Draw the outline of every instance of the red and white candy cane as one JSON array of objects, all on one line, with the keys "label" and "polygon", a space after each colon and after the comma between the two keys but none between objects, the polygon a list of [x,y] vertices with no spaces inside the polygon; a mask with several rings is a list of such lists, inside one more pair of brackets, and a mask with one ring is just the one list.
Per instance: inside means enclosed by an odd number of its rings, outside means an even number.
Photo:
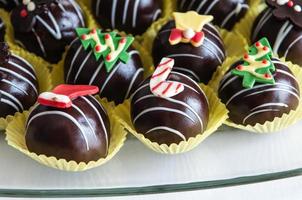
[{"label": "red and white candy cane", "polygon": [[162,58],[161,62],[160,63],[157,67],[150,80],[150,89],[152,93],[156,96],[160,97],[167,98],[175,96],[180,93],[184,90],[184,86],[182,83],[174,81],[168,81],[167,79],[172,70],[172,69],[174,65],[174,59],[168,58]]}]

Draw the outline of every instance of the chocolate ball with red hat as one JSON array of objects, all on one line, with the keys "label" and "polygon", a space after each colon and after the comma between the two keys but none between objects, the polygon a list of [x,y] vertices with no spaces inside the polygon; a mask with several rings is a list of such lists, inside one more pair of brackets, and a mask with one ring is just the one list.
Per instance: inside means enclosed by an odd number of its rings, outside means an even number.
[{"label": "chocolate ball with red hat", "polygon": [[110,139],[110,122],[106,111],[104,108],[93,95],[98,93],[99,89],[95,86],[79,85],[58,85],[53,91],[40,94],[37,103],[31,111],[26,124],[26,144],[29,151],[40,155],[53,156],[59,159],[65,159],[68,161],[85,162],[94,161],[107,156]]}]

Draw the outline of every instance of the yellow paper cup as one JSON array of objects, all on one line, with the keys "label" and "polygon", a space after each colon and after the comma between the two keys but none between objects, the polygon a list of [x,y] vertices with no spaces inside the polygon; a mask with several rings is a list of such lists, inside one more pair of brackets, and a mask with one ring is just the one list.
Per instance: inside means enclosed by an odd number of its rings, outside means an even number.
[{"label": "yellow paper cup", "polygon": [[118,116],[120,122],[125,128],[125,129],[131,133],[149,148],[156,152],[166,154],[174,154],[183,153],[189,151],[193,149],[197,146],[206,138],[217,130],[223,123],[228,117],[228,112],[225,106],[220,101],[211,88],[207,86],[201,85],[201,87],[205,93],[209,101],[209,119],[208,123],[207,128],[203,133],[199,134],[195,137],[189,138],[189,141],[183,141],[178,144],[173,144],[169,145],[163,144],[159,144],[155,142],[150,141],[149,139],[145,138],[143,134],[136,132],[133,126],[131,121],[130,110],[130,101],[128,100],[123,104],[117,106],[115,110]]},{"label": "yellow paper cup", "polygon": [[[302,102],[301,97],[299,104],[296,110],[290,111],[287,115],[286,113],[279,117],[275,117],[272,121],[268,121],[263,124],[257,124],[253,126],[247,124],[246,126],[233,123],[230,119],[226,120],[224,123],[229,126],[240,129],[252,132],[259,133],[268,133],[280,131],[294,124],[302,119]],[[229,57],[223,64],[215,73],[212,80],[210,81],[209,86],[213,88],[213,90],[217,93],[219,86],[219,84],[224,75],[229,69],[236,61],[241,59],[237,57]],[[290,62],[285,62],[284,57],[280,60],[285,63],[289,68],[298,81],[300,91],[302,91],[302,68],[297,65],[295,65]]]},{"label": "yellow paper cup", "polygon": [[8,125],[6,131],[6,139],[9,145],[13,147],[31,158],[44,165],[60,170],[76,172],[83,171],[97,167],[104,164],[114,157],[121,148],[125,142],[127,133],[117,119],[110,104],[105,100],[101,100],[98,98],[107,111],[110,121],[111,137],[110,139],[109,152],[106,158],[102,158],[96,161],[91,161],[87,163],[82,162],[78,163],[74,161],[68,161],[64,159],[58,159],[54,157],[49,157],[45,155],[38,155],[35,153],[29,151],[26,146],[25,136],[26,132],[25,133],[26,122],[30,112],[25,111],[24,113],[17,113],[14,117],[12,121]]}]

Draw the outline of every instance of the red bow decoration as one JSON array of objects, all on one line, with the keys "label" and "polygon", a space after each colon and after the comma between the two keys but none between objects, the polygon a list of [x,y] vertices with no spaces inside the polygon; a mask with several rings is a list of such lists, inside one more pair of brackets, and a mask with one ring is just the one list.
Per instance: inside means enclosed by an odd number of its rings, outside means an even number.
[{"label": "red bow decoration", "polygon": [[184,30],[180,30],[180,29],[175,28],[173,29],[172,29],[170,34],[169,41],[171,45],[175,45],[181,43],[179,42],[187,43],[191,43],[193,46],[198,47],[202,45],[205,37],[204,38],[204,33],[203,31],[197,32],[191,29]]}]

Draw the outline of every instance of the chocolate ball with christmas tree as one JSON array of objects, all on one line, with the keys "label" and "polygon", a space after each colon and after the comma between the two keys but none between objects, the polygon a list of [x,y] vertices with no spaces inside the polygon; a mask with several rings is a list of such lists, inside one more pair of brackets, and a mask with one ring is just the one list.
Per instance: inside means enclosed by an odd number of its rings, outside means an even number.
[{"label": "chocolate ball with christmas tree", "polygon": [[135,35],[139,35],[143,33],[150,27],[153,22],[160,18],[162,14],[163,2],[162,0],[92,0],[92,7],[93,13],[96,19],[99,23],[104,29],[116,29]]},{"label": "chocolate ball with christmas tree", "polygon": [[79,36],[70,46],[67,52],[64,65],[65,82],[69,84],[82,84],[95,85],[100,88],[100,97],[106,97],[108,100],[113,101],[117,104],[122,103],[125,99],[129,98],[131,94],[143,79],[143,71],[142,64],[139,52],[132,46],[133,39],[135,38],[126,36],[126,37],[119,36],[116,32],[102,32],[98,29],[80,28],[76,30]]},{"label": "chocolate ball with christmas tree", "polygon": [[69,161],[83,162],[96,161],[107,156],[110,142],[110,122],[106,111],[102,105],[92,95],[97,93],[99,89],[95,86],[77,85],[60,85],[50,92],[45,92],[39,95],[38,102],[31,111],[28,118],[26,126],[26,136],[25,134],[26,145],[29,151],[41,155],[52,156],[58,159],[65,159]]},{"label": "chocolate ball with christmas tree", "polygon": [[249,9],[248,0],[225,0],[221,1],[205,0],[177,0],[177,2],[178,10],[182,12],[193,10],[199,13],[199,14],[212,15],[214,18],[213,23],[218,26],[226,29],[231,30],[238,21],[244,17],[248,10]]},{"label": "chocolate ball with christmas tree", "polygon": [[232,65],[220,82],[218,93],[222,101],[226,106],[229,111],[229,119],[236,124],[248,125],[263,124],[268,121],[272,121],[276,118],[288,113],[298,107],[300,99],[300,94],[298,82],[293,74],[286,64],[277,59],[272,57],[272,50],[266,38],[263,38],[250,47],[249,52],[244,55],[242,59]]},{"label": "chocolate ball with christmas tree", "polygon": [[27,50],[34,53],[52,63],[57,63],[61,58],[66,46],[76,38],[75,28],[81,27],[85,27],[85,20],[81,9],[77,3],[73,0],[45,0],[41,1],[25,0],[20,5],[12,10],[11,15],[11,23],[13,27],[15,40]]},{"label": "chocolate ball with christmas tree", "polygon": [[159,63],[162,57],[167,57],[175,59],[175,66],[172,70],[188,75],[196,81],[206,83],[210,80],[217,67],[221,65],[225,58],[225,51],[223,42],[216,28],[210,23],[213,19],[213,16],[200,15],[193,11],[185,13],[173,13],[174,20],[170,21],[162,27],[154,40],[152,52],[153,58],[155,65]]}]

